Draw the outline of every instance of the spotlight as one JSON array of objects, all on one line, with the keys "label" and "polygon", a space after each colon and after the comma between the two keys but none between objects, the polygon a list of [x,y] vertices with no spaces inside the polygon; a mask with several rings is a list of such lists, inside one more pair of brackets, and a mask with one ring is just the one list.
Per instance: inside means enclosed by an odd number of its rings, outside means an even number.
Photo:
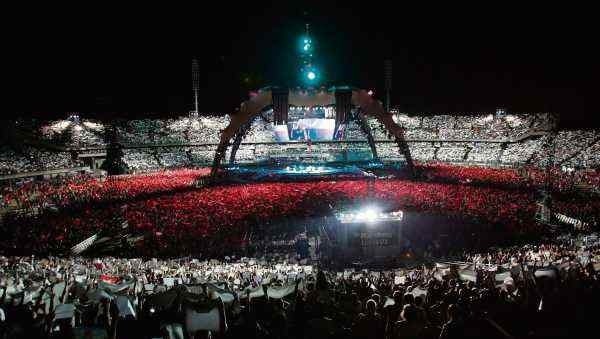
[{"label": "spotlight", "polygon": [[368,207],[356,213],[355,217],[354,215],[354,220],[357,221],[362,222],[373,223],[378,220],[379,212],[373,207]]},{"label": "spotlight", "polygon": [[366,93],[370,96],[373,96],[374,92],[373,90],[370,90]]},{"label": "spotlight", "polygon": [[312,50],[312,39],[308,38],[309,37],[304,37],[298,41],[299,43],[298,47],[300,50],[301,54],[306,55],[308,55]]},{"label": "spotlight", "polygon": [[316,74],[312,71],[309,71],[307,74],[307,78],[310,80],[314,80],[316,78]]},{"label": "spotlight", "polygon": [[379,222],[394,221],[401,221],[403,218],[403,211],[381,212],[377,207],[371,206],[373,207],[367,207],[356,212],[349,212],[336,214],[341,223],[361,223],[374,224]]}]

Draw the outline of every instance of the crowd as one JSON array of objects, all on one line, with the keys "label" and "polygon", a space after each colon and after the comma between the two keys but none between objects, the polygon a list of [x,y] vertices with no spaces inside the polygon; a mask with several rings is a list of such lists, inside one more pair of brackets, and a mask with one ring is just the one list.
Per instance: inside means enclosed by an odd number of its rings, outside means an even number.
[{"label": "crowd", "polygon": [[474,144],[472,148],[468,151],[466,161],[476,163],[491,163],[498,162],[501,150],[501,145],[497,143],[495,144],[490,143],[486,143],[482,144],[478,143],[479,144]]},{"label": "crowd", "polygon": [[[430,163],[426,164],[420,164],[419,167],[427,179],[432,180],[446,182],[453,182],[466,184],[473,183],[477,183],[494,186],[508,186],[525,188],[534,185],[528,179],[526,174],[518,169],[510,168],[495,168],[475,166],[457,166],[440,163]],[[538,175],[536,185],[543,185],[543,177]]]},{"label": "crowd", "polygon": [[171,148],[167,149],[161,149],[157,150],[157,156],[160,162],[162,168],[180,168],[191,167],[192,163],[189,154],[189,149],[181,148]]},{"label": "crowd", "polygon": [[242,142],[249,142],[253,143],[260,142],[275,142],[275,136],[273,130],[273,125],[264,121],[262,118],[258,118],[253,121]]},{"label": "crowd", "polygon": [[600,135],[591,129],[590,131],[582,130],[580,131],[559,131],[554,141],[555,143],[555,162],[561,163],[574,155],[578,151],[585,150],[593,140],[599,139]]},{"label": "crowd", "polygon": [[507,144],[504,150],[502,151],[500,159],[501,163],[510,164],[521,164],[525,163],[531,159],[535,153],[540,150],[547,140],[547,136],[542,136],[541,138],[525,140],[518,143],[513,143]]},{"label": "crowd", "polygon": [[[22,209],[44,206],[66,207],[74,204],[106,202],[134,199],[141,195],[190,188],[198,177],[209,173],[207,168],[195,169],[182,169],[127,176],[111,176],[106,179],[90,177],[86,175],[42,181],[36,180],[25,180],[13,186],[4,185],[0,193],[3,205]],[[475,185],[505,189],[518,189],[525,192],[537,188],[542,188],[546,185],[548,174],[544,171],[533,168],[516,169],[512,168],[495,168],[472,166],[456,166],[439,163],[430,163],[417,165],[420,175],[428,181],[466,185]],[[579,204],[591,207],[596,206],[594,197],[568,195],[575,189],[580,189],[583,185],[594,191],[600,187],[600,175],[595,171],[586,171],[564,172],[560,169],[555,169],[549,173],[554,192],[564,192],[558,201],[567,201],[571,196]],[[251,149],[241,147],[241,154],[247,153],[248,160],[262,156]],[[564,214],[571,215],[578,209],[566,209]],[[398,150],[390,147],[389,152],[393,154]],[[366,147],[364,153],[369,153]]]},{"label": "crowd", "polygon": [[82,166],[81,162],[73,159],[69,152],[56,152],[29,147],[23,147],[17,150],[6,146],[0,148],[0,175],[20,174],[26,172],[33,172],[57,169],[68,169]]},{"label": "crowd", "polygon": [[30,257],[0,257],[0,289],[0,337],[5,338],[294,338],[499,338],[595,337],[594,311],[599,300],[600,246],[596,234],[584,237],[564,236],[545,242],[507,248],[492,248],[484,252],[465,252],[453,261],[442,260],[381,268],[347,267],[335,268],[317,264],[294,253],[282,253],[257,258],[223,257],[219,260],[196,259],[189,257],[168,260],[146,259]]},{"label": "crowd", "polygon": [[228,116],[216,117],[207,116],[203,117],[192,116],[166,120],[156,119],[146,119],[129,121],[125,127],[118,129],[119,141],[125,145],[143,145],[156,144],[160,145],[169,144],[177,144],[198,143],[203,144],[218,143],[220,138],[221,131],[227,126],[229,120]]},{"label": "crowd", "polygon": [[[410,142],[421,180],[383,179],[370,182],[339,178],[330,181],[258,183],[195,188],[198,178],[208,174],[209,169],[186,169],[102,178],[86,175],[41,181],[27,181],[0,187],[0,206],[21,211],[3,216],[0,232],[0,248],[7,257],[0,258],[0,338],[92,338],[179,337],[199,331],[198,337],[212,337],[321,338],[414,338],[583,336],[591,323],[591,311],[598,302],[600,248],[597,237],[555,239],[546,243],[471,253],[470,248],[480,249],[490,242],[522,240],[541,231],[535,224],[539,189],[551,182],[552,210],[596,225],[600,219],[599,171],[577,169],[577,163],[597,164],[596,132],[564,132],[556,139],[557,157],[574,168],[556,167],[547,172],[533,165],[507,169],[441,164],[458,161],[485,162],[487,157],[512,163],[531,158],[546,142],[546,136],[517,143],[437,142]],[[321,217],[348,206],[359,206],[366,201],[377,201],[388,209],[447,216],[464,225],[441,225],[435,230],[406,230],[407,252],[421,259],[454,254],[454,262],[408,268],[395,266],[377,271],[316,264],[286,252],[254,259],[239,259],[241,250],[262,242],[248,234],[265,223]],[[465,130],[476,131],[478,137],[511,138],[531,129],[544,129],[542,116],[515,116],[470,118],[444,116],[420,117],[397,116],[411,130],[456,137]],[[139,120],[130,122],[119,132],[126,143],[174,143],[202,135],[201,143],[213,142],[227,122],[223,119],[190,117],[170,120]],[[213,160],[214,146],[126,149],[124,159],[130,170],[140,172],[188,166],[198,159]],[[237,160],[246,161],[281,155],[369,153],[366,145],[241,145]],[[115,242],[124,256],[161,257],[189,256],[180,260],[102,259],[14,257],[18,255],[66,254],[68,250],[90,236]],[[43,169],[64,163],[30,148],[19,154],[7,148],[0,152],[0,172],[36,168],[22,163],[36,161]],[[80,138],[71,137],[71,145],[83,145],[101,132],[99,126],[73,121],[55,124],[55,129],[69,131]],[[256,121],[245,141],[265,141],[273,136],[267,123]],[[378,143],[382,158],[398,157],[396,144]],[[286,237],[276,240],[279,249],[294,247]],[[379,126],[371,124],[375,137],[389,138]],[[467,237],[481,246],[465,246]],[[267,253],[266,247],[254,252]]]},{"label": "crowd", "polygon": [[122,160],[127,167],[127,170],[133,173],[142,172],[148,172],[157,170],[161,168],[161,166],[156,156],[156,150],[152,148],[145,149],[123,149],[123,156]]},{"label": "crowd", "polygon": [[[550,115],[538,114],[453,116],[447,115],[423,116],[410,116],[396,112],[393,119],[405,129],[405,135],[409,142],[409,146],[414,159],[423,162],[436,162],[520,165],[531,163],[538,166],[545,166],[542,162],[548,158],[544,146],[549,137],[527,134],[536,131],[548,131],[553,124]],[[228,125],[228,116],[214,117],[191,116],[172,119],[149,119],[131,120],[117,128],[117,141],[125,146],[182,144],[212,144],[211,149],[219,142],[221,131]],[[71,118],[67,120],[48,122],[40,127],[42,141],[71,148],[92,147],[106,147],[104,132],[106,128],[102,123]],[[132,172],[141,172],[159,169],[211,163],[214,155],[188,146],[189,153],[177,147],[161,153],[151,149],[126,149],[125,160]],[[595,168],[600,163],[598,133],[594,131],[576,130],[559,132],[556,138],[556,163],[574,168]],[[75,165],[69,154],[43,151],[33,148],[26,148],[18,151],[5,147],[0,150],[0,173],[9,174],[49,169],[64,168]],[[257,118],[253,123],[243,139],[242,143],[275,142],[271,124]],[[376,141],[390,141],[392,135],[374,119],[370,117],[367,122]],[[363,131],[355,122],[349,122],[344,131],[344,140],[366,140]],[[389,145],[384,142],[378,142],[376,147],[385,149],[381,153],[382,160],[391,160],[398,157],[397,152],[388,152]],[[254,153],[268,153],[275,145],[256,145]],[[242,154],[242,161],[250,160],[250,153]],[[165,153],[170,153],[159,159]]]},{"label": "crowd", "polygon": [[[57,211],[49,210],[37,215],[22,214],[5,216],[2,238],[2,248],[17,252],[22,251],[45,253],[70,246],[101,230],[116,231],[125,222],[131,229],[148,236],[134,249],[145,255],[169,254],[176,244],[179,251],[194,252],[199,245],[207,242],[236,243],[251,227],[264,221],[300,217],[316,217],[332,213],[338,208],[370,199],[382,202],[390,209],[469,217],[492,224],[512,234],[529,233],[536,211],[535,196],[533,192],[447,183],[417,182],[402,180],[377,180],[371,185],[365,181],[348,180],[280,183],[261,183],[210,187],[190,190],[191,183],[199,176],[198,172],[190,171],[177,177],[169,178],[168,172],[145,176],[136,176],[126,179],[109,179],[104,182],[91,181],[97,186],[71,184],[68,189],[51,190],[47,195],[61,209]],[[115,215],[123,220],[115,223]]]},{"label": "crowd", "polygon": [[[352,120],[347,123],[344,130],[343,136],[344,140],[364,140],[365,138],[364,134],[360,126],[356,121]],[[387,139],[387,135],[384,134],[386,132],[379,131],[379,133],[374,133],[374,137],[379,134],[383,134],[384,135],[379,135],[382,139]]]},{"label": "crowd", "polygon": [[520,188],[543,188],[548,184],[552,185],[551,190],[569,192],[580,187],[582,185],[588,186],[593,190],[597,190],[600,182],[600,173],[595,170],[587,170],[569,171],[562,168],[551,168],[549,171],[531,166],[516,168],[511,167],[507,168],[498,168],[479,166],[464,166],[452,165],[436,162],[422,163],[417,166],[425,177],[436,181],[461,183],[465,184],[472,183],[487,185]]},{"label": "crowd", "polygon": [[[523,166],[531,163],[544,166],[540,161],[548,158],[543,155],[542,148],[548,137],[543,136],[535,139],[528,139],[521,142],[504,144],[480,142],[469,143],[465,142],[408,142],[412,158],[421,162],[469,163],[473,164]],[[359,149],[354,156],[353,144],[311,145],[284,145],[276,143],[244,146],[244,142],[272,142],[272,135],[259,128],[250,132],[243,141],[235,160],[243,161],[252,161],[257,154],[266,157],[286,157],[294,156],[293,151],[302,149],[298,156],[310,154],[333,152],[337,149],[342,149],[353,158],[370,158],[372,154],[361,155],[364,145],[356,145]],[[170,168],[187,166],[191,164],[200,165],[210,164],[214,157],[214,152],[197,152],[194,147],[188,147],[190,152],[203,155],[190,159],[185,149],[173,147],[160,152],[152,149],[137,149],[125,150],[126,156],[124,160],[132,171],[147,171],[162,168]],[[580,145],[560,146],[563,150],[568,149],[572,158],[566,159],[565,150],[559,159],[569,160],[568,165],[574,168],[597,168],[596,164],[600,162],[595,151],[600,143],[591,143],[589,149]],[[387,139],[375,142],[379,158],[384,161],[395,159],[401,156],[396,145],[392,143]],[[346,134],[348,140],[364,140],[363,131],[347,129]],[[349,137],[355,134],[361,136],[353,139]],[[207,148],[214,150],[215,146]],[[332,160],[337,159],[333,154]]]},{"label": "crowd", "polygon": [[517,138],[532,130],[549,130],[552,126],[552,120],[549,114],[514,114],[495,116],[491,114],[483,115],[459,115],[409,116],[405,114],[396,112],[393,119],[407,130],[407,134],[416,139],[424,139],[443,140],[447,139],[476,140],[508,140]]},{"label": "crowd", "polygon": [[191,188],[199,177],[208,174],[209,169],[204,168],[200,169],[184,169],[173,171],[163,171],[146,174],[99,177],[93,177],[89,175],[79,175],[72,177],[40,181],[25,180],[16,186],[3,186],[0,192],[4,205],[20,209],[30,209],[47,206],[51,206],[63,208],[85,204],[93,204],[135,199],[141,197],[159,193],[169,193],[180,190]]},{"label": "crowd", "polygon": [[214,159],[215,154],[217,146],[197,146],[189,148],[190,160],[192,164],[199,164],[197,165],[206,164],[211,164]]},{"label": "crowd", "polygon": [[[213,145],[206,145],[204,146],[174,147],[162,148],[150,148],[124,149],[123,161],[130,173],[139,173],[150,172],[165,169],[173,169],[186,168],[211,165],[214,159],[215,153],[217,147]],[[253,146],[250,148],[241,146],[236,156],[236,160],[247,161],[256,160],[254,152],[249,153],[244,151],[257,148]],[[275,144],[265,148],[272,149],[277,149],[280,145]],[[231,147],[227,153],[227,159],[231,151]]]},{"label": "crowd", "polygon": [[597,155],[600,154],[600,140],[595,140],[597,141],[591,143],[589,147],[582,149],[581,153],[577,154],[571,159],[566,162],[571,166],[569,167],[592,168],[600,168],[600,157]]},{"label": "crowd", "polygon": [[74,148],[85,147],[100,147],[105,146],[104,134],[105,128],[103,124],[88,120],[81,121],[78,117],[76,118],[70,118],[65,120],[51,121],[45,124],[40,127],[40,134],[42,139],[52,143]]},{"label": "crowd", "polygon": [[[533,167],[513,168],[494,168],[478,166],[461,166],[430,162],[416,165],[420,173],[429,180],[466,184],[475,183],[483,185],[518,188],[537,187],[544,187],[547,182],[548,172]],[[59,192],[63,194],[72,190],[74,186],[83,186],[80,190],[96,191],[99,180],[92,180],[88,183],[81,179],[90,177],[80,177],[56,179],[52,181],[25,180],[13,186],[3,186],[3,195],[6,200],[14,200],[25,203],[24,200],[34,201],[25,197],[30,196],[37,196],[39,201],[50,199],[49,203],[54,203],[54,196]],[[592,190],[597,190],[600,185],[600,176],[597,171],[591,170],[568,171],[557,168],[549,172],[551,183],[556,191],[570,191],[574,188],[587,186]],[[125,185],[136,180],[155,180],[152,178],[169,178],[169,182],[177,178],[189,178],[189,176],[208,172],[208,169],[191,170],[179,169],[168,171],[162,171],[135,176],[118,176],[109,178],[108,183],[121,182]],[[349,150],[356,152],[370,153],[366,145],[357,144],[338,147],[327,145],[312,145],[317,151],[320,147],[324,147],[327,153],[337,154]],[[164,166],[170,167],[166,159],[173,157],[172,163],[177,167],[177,162],[183,162],[181,154],[173,154],[169,152],[163,152],[159,158]],[[265,155],[256,152],[255,148],[242,146],[239,152],[248,152],[247,158],[258,158]],[[397,147],[393,144],[386,144],[386,150],[391,156],[397,152]],[[289,146],[278,152],[282,154],[289,152]],[[48,192],[46,187],[55,187],[54,191]],[[192,157],[196,155],[193,151],[188,153],[186,149],[187,154]],[[274,149],[270,155],[278,155]],[[203,154],[209,154],[211,150],[206,150]],[[14,198],[18,195],[22,198]],[[304,147],[301,152],[305,152]]]},{"label": "crowd", "polygon": [[467,152],[466,144],[460,143],[457,144],[451,143],[447,144],[442,144],[437,150],[436,154],[436,158],[440,161],[453,163],[454,162],[460,162],[464,161],[466,156]]},{"label": "crowd", "polygon": [[[210,165],[214,159],[214,153],[217,146],[192,146],[188,147],[149,148],[125,149],[123,159],[129,173],[145,173],[159,170],[191,168]],[[243,151],[238,153],[236,159],[241,160],[245,155]],[[255,160],[253,154],[245,156],[245,160]]]},{"label": "crowd", "polygon": [[[141,119],[128,121],[124,126],[118,125],[119,142],[126,145],[137,145],[183,143],[218,143],[221,130],[227,126],[229,119],[225,116],[221,117],[209,116],[200,117],[195,116],[179,117],[175,119]],[[106,142],[104,138],[105,126],[102,122],[69,118],[69,119],[48,122],[39,128],[43,140],[73,148],[105,146]]]}]

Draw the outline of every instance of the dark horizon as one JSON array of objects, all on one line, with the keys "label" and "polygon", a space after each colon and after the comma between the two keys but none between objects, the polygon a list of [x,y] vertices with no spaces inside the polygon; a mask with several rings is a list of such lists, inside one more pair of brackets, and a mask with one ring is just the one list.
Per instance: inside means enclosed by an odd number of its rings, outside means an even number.
[{"label": "dark horizon", "polygon": [[205,9],[185,15],[166,12],[159,15],[96,13],[98,17],[32,14],[19,36],[9,37],[9,62],[4,64],[9,92],[5,115],[13,117],[35,112],[53,117],[75,111],[108,118],[118,115],[133,117],[148,112],[184,112],[192,108],[191,61],[195,56],[200,62],[201,112],[231,113],[246,98],[248,90],[270,85],[298,86],[298,63],[296,41],[304,30],[304,23],[310,23],[315,46],[315,60],[327,84],[346,84],[374,90],[378,99],[383,100],[383,61],[388,58],[393,61],[393,81],[392,104],[407,112],[453,113],[458,112],[486,112],[502,106],[513,112],[557,112],[564,127],[600,127],[592,100],[599,72],[591,22],[581,16],[573,23],[564,20],[574,16],[562,9],[551,15],[507,9],[507,13],[427,14],[421,18],[410,10],[385,10],[384,3],[378,6],[325,4],[304,2],[300,5],[265,2],[239,7],[236,14],[222,9]]}]

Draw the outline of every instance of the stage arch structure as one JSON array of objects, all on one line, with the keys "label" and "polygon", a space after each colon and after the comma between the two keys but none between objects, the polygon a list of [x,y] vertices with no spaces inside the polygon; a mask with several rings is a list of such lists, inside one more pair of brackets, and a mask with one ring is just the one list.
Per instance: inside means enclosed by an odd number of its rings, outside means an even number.
[{"label": "stage arch structure", "polygon": [[391,113],[385,111],[382,103],[370,96],[367,91],[344,86],[318,90],[295,89],[291,90],[274,87],[263,88],[248,100],[244,101],[236,112],[231,115],[230,124],[222,131],[212,164],[211,177],[216,177],[220,167],[226,156],[229,146],[231,146],[229,163],[234,164],[237,151],[255,119],[266,119],[260,114],[266,109],[272,106],[273,112],[272,124],[277,125],[285,125],[288,121],[289,106],[315,107],[320,106],[336,106],[334,136],[342,124],[346,124],[352,120],[358,124],[365,135],[374,158],[377,158],[377,148],[367,121],[369,117],[376,119],[393,138],[398,148],[399,153],[404,157],[408,171],[414,175],[414,166],[403,128],[394,121]]}]

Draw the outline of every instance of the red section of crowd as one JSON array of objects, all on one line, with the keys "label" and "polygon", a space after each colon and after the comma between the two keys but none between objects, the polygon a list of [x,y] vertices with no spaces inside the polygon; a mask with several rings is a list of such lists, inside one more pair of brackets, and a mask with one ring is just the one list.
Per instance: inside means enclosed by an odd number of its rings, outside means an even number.
[{"label": "red section of crowd", "polygon": [[[167,248],[171,245],[197,247],[199,238],[213,238],[217,235],[222,238],[238,239],[251,225],[278,218],[322,215],[342,203],[358,201],[368,196],[386,202],[391,208],[475,217],[487,223],[496,223],[522,230],[531,225],[536,211],[535,194],[532,189],[513,189],[515,184],[520,182],[515,170],[504,170],[476,167],[460,167],[438,165],[424,167],[432,178],[445,182],[417,182],[405,180],[376,180],[370,193],[366,181],[343,180],[296,183],[261,183],[193,189],[195,179],[208,173],[208,169],[167,171],[143,175],[111,177],[104,181],[90,178],[78,178],[62,184],[40,183],[25,186],[5,196],[5,200],[18,199],[22,207],[39,206],[52,203],[60,208],[58,213],[49,213],[8,220],[14,224],[6,230],[8,236],[3,243],[4,248],[32,247],[34,251],[44,252],[50,248],[67,248],[99,230],[119,231],[121,221],[115,221],[115,217],[125,219],[136,231],[154,235],[158,247]],[[554,202],[555,210],[572,217],[596,218],[600,207],[599,199],[573,198],[563,193]],[[18,227],[25,224],[32,227]]]},{"label": "red section of crowd", "polygon": [[[99,202],[132,199],[142,195],[174,191],[191,187],[197,178],[208,174],[210,169],[184,169],[137,175],[116,176],[103,180],[83,176],[57,182],[52,181],[28,182],[14,189],[4,188],[3,199],[5,205],[25,208],[51,204],[61,207],[68,206],[74,203],[91,202]],[[489,186],[528,188],[544,186],[546,179],[546,172],[539,169],[527,169],[499,168],[459,166],[444,164],[418,164],[425,177],[433,181],[448,182],[466,184],[477,184]],[[600,189],[600,173],[594,171],[566,173],[559,171],[551,171],[553,185],[559,191],[568,190],[578,185],[586,185],[592,188]]]},{"label": "red section of crowd", "polygon": [[517,169],[509,168],[494,168],[471,166],[457,166],[439,163],[441,164],[423,164],[418,166],[427,178],[436,180],[457,182],[462,183],[480,183],[485,184],[512,185],[516,184],[524,186],[530,184]]},{"label": "red section of crowd", "polygon": [[[157,218],[167,231],[177,233],[198,230],[202,232],[209,232],[215,228],[234,227],[252,219],[265,220],[288,216],[312,216],[322,214],[323,210],[346,201],[359,201],[368,195],[367,183],[363,181],[341,181],[335,182],[283,183],[266,183],[238,186],[220,187],[160,197],[129,204],[127,215],[129,222],[139,228],[155,229]],[[493,189],[441,184],[415,183],[406,181],[395,180],[376,182],[373,188],[373,197],[392,203],[393,208],[411,210],[445,213],[459,213],[482,217],[490,221],[506,221],[520,223],[524,216],[534,212],[532,197],[527,194],[509,192]]]},{"label": "red section of crowd", "polygon": [[14,205],[23,208],[52,204],[61,207],[68,206],[74,203],[91,202],[100,202],[116,200],[133,199],[142,195],[174,191],[191,187],[197,178],[208,174],[211,169],[203,168],[201,169],[186,169],[156,172],[147,174],[112,176],[104,180],[83,176],[73,178],[66,181],[44,181],[28,182],[15,189],[5,188],[4,201],[6,205]]},{"label": "red section of crowd", "polygon": [[[545,170],[532,167],[510,168],[497,168],[473,166],[459,166],[440,163],[434,164],[419,164],[418,166],[427,178],[443,181],[448,181],[464,183],[476,183],[488,185],[497,185],[517,187],[529,187],[542,186],[546,184],[547,174]],[[556,190],[560,191],[569,190],[579,185],[585,185],[596,189],[600,189],[600,172],[591,170],[589,171],[578,171],[568,172],[557,169],[552,169],[549,173],[552,185]]]},{"label": "red section of crowd", "polygon": [[[137,233],[151,234],[156,246],[144,247],[176,248],[180,251],[199,246],[199,239],[210,236],[225,238],[229,241],[238,239],[252,224],[285,217],[318,216],[345,202],[359,202],[368,196],[387,202],[394,209],[473,216],[488,222],[498,223],[521,228],[530,225],[535,212],[535,202],[532,194],[507,191],[501,189],[438,183],[420,183],[401,180],[382,180],[374,183],[370,192],[366,181],[342,181],[291,183],[261,183],[245,185],[215,187],[158,196],[127,203],[127,209],[117,202],[99,209],[91,205],[80,210],[54,214],[49,213],[32,220],[15,220],[15,222],[36,225],[35,232],[23,232],[14,240],[21,244],[32,244],[39,251],[44,251],[46,246],[67,247],[102,229],[118,230],[120,224],[115,222],[115,216],[122,216]],[[159,180],[148,175],[145,180]],[[148,185],[139,185],[142,189]]]},{"label": "red section of crowd", "polygon": [[597,222],[600,215],[600,200],[594,195],[590,196],[588,191],[596,191],[596,195],[600,189],[600,172],[594,171],[580,171],[566,172],[559,169],[553,169],[548,172],[537,168],[495,168],[471,166],[457,166],[445,164],[420,164],[419,167],[428,179],[434,181],[466,184],[474,184],[491,187],[514,188],[520,191],[530,191],[534,188],[540,188],[546,185],[547,176],[550,175],[550,182],[553,187],[552,191],[557,193],[553,199],[553,211],[589,222]]}]

